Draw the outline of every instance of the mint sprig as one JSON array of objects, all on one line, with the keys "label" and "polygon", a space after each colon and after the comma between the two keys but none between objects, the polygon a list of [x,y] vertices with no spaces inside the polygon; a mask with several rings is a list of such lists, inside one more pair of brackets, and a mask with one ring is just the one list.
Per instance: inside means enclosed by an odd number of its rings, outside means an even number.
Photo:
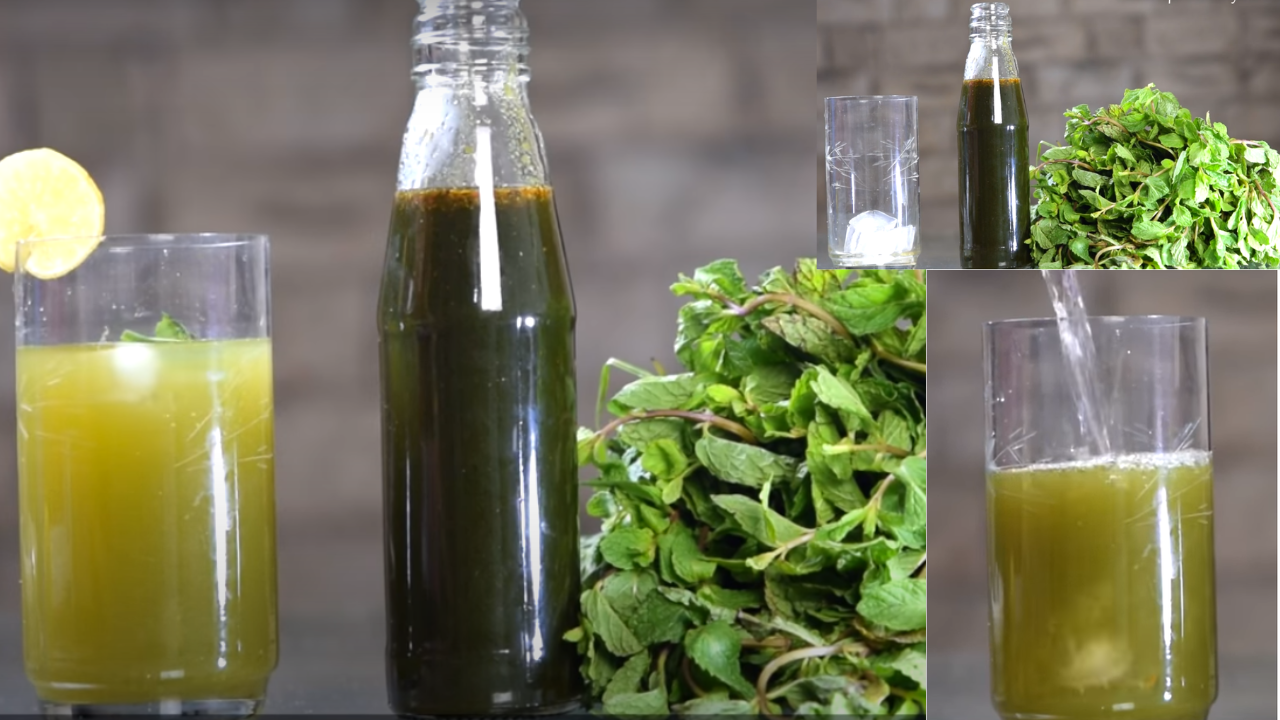
[{"label": "mint sprig", "polygon": [[1086,104],[1068,110],[1064,145],[1048,147],[1031,173],[1038,203],[1030,240],[1033,258],[1040,268],[1280,268],[1280,155],[1265,142],[1233,139],[1223,123],[1194,117],[1171,94],[1150,86],[1125,92],[1122,103],[1092,112]]},{"label": "mint sprig", "polygon": [[160,321],[156,325],[153,337],[130,330],[123,331],[120,338],[121,342],[139,342],[150,343],[183,342],[197,339],[185,326],[166,313],[162,313]]},{"label": "mint sprig", "polygon": [[[615,419],[579,430],[579,463],[594,469],[588,513],[603,519],[602,533],[583,539],[582,623],[565,637],[578,645],[588,686],[607,714],[924,715],[926,482],[924,394],[926,339],[924,274],[910,271],[821,271],[807,258],[791,273],[777,267],[750,287],[734,261],[719,260],[676,282],[671,290],[690,299],[680,312],[676,351],[685,371],[667,375],[611,359],[602,373],[600,402]],[[606,401],[611,369],[639,376]]]}]

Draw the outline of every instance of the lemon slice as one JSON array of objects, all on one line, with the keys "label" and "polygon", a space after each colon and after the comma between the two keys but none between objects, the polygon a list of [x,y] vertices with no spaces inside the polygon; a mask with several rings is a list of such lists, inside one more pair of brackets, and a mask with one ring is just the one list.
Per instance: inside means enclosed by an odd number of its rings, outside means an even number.
[{"label": "lemon slice", "polygon": [[47,238],[67,238],[32,244],[23,251],[22,270],[38,278],[51,279],[65,275],[80,265],[99,244],[104,226],[104,205],[101,193],[87,172],[76,162],[53,150],[42,148],[15,153],[0,160],[0,269],[13,273],[17,245],[20,241]]}]

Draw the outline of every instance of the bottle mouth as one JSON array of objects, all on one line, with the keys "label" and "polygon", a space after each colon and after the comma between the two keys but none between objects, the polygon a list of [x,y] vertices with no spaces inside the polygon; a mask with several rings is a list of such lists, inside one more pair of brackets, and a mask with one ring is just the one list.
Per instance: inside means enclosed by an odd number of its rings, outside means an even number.
[{"label": "bottle mouth", "polygon": [[415,76],[438,71],[449,73],[465,69],[471,72],[527,73],[529,31],[527,22],[519,7],[519,0],[419,0],[421,11],[416,19],[413,39]]},{"label": "bottle mouth", "polygon": [[1004,3],[977,3],[972,5],[970,23],[971,35],[988,34],[994,32],[1007,32],[1011,29],[1010,7]]}]

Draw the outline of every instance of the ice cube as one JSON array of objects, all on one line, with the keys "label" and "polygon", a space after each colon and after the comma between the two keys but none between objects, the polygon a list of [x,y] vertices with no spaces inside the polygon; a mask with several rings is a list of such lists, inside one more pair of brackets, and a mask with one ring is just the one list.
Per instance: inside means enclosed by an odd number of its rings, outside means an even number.
[{"label": "ice cube", "polygon": [[853,217],[849,222],[844,241],[843,254],[850,256],[876,256],[904,254],[910,252],[915,239],[915,226],[900,226],[897,218],[877,210],[870,210]]}]

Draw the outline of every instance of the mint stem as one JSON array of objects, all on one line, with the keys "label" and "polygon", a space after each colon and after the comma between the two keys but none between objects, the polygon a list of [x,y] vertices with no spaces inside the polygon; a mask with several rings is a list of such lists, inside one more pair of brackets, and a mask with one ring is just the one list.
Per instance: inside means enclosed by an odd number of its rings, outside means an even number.
[{"label": "mint stem", "polygon": [[777,302],[793,306],[806,312],[828,325],[837,334],[847,340],[853,341],[853,336],[841,322],[825,310],[816,304],[792,294],[774,293],[768,293],[754,298],[745,305],[739,306],[733,303],[726,298],[721,298],[731,309],[734,314],[741,316],[746,316],[760,307],[771,302]]},{"label": "mint stem", "polygon": [[751,444],[758,444],[758,440],[752,431],[746,427],[738,423],[711,413],[704,413],[676,410],[654,410],[629,415],[615,419],[595,433],[598,438],[605,437],[624,424],[639,420],[666,417],[679,418],[712,425],[732,433]]},{"label": "mint stem", "polygon": [[873,340],[872,345],[873,352],[879,357],[886,361],[904,368],[918,372],[922,374],[926,374],[926,364],[913,362],[899,357],[885,351],[878,343]]}]

